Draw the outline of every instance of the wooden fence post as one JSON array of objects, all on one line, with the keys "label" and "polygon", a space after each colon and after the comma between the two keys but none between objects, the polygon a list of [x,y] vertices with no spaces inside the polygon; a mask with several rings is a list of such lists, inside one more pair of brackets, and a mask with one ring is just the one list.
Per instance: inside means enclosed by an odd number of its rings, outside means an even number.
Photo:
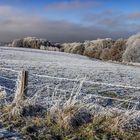
[{"label": "wooden fence post", "polygon": [[25,100],[25,97],[27,94],[28,78],[28,71],[22,70],[20,75],[18,76],[20,77],[19,80],[21,81],[18,81],[17,92],[16,90],[15,96],[13,102],[14,103],[18,104],[19,102]]},{"label": "wooden fence post", "polygon": [[27,95],[27,91],[28,81],[28,71],[23,70],[21,74],[21,86],[20,93],[23,98],[25,98],[24,94],[25,95]]}]

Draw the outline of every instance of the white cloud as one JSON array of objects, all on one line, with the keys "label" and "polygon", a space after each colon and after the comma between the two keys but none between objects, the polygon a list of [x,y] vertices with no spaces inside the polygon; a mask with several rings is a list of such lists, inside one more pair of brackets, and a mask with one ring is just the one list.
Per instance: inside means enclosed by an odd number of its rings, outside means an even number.
[{"label": "white cloud", "polygon": [[[32,13],[30,14],[26,13],[26,12],[16,8],[8,6],[0,6],[0,41],[3,41],[12,40],[16,38],[19,38],[27,36],[34,36],[46,38],[52,41],[57,41],[55,42],[64,41],[81,41],[99,38],[111,37],[115,38],[122,37],[130,35],[130,30],[127,30],[127,27],[123,29],[119,30],[112,31],[111,28],[105,28],[101,22],[99,27],[98,24],[100,23],[89,26],[84,27],[81,21],[81,24],[76,24],[69,21],[64,20],[58,21],[53,21],[39,15],[36,15]],[[135,26],[134,33],[138,29],[139,27],[140,26]],[[113,24],[112,27],[113,29]]]}]

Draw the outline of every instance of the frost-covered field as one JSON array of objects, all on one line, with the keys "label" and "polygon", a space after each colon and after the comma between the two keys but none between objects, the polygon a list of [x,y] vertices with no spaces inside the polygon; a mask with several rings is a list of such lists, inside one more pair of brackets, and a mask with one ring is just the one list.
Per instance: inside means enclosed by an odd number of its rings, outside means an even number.
[{"label": "frost-covered field", "polygon": [[[79,98],[85,102],[92,103],[97,102],[105,106],[116,105],[116,100],[120,102],[124,100],[130,99],[131,103],[135,102],[139,100],[140,90],[140,67],[130,66],[105,62],[88,58],[83,56],[58,52],[52,52],[40,50],[28,49],[16,48],[0,47],[0,67],[13,69],[19,71],[25,69],[29,71],[29,90],[28,94],[30,95],[36,93],[40,90],[40,94],[42,94],[42,98],[38,99],[39,103],[48,95],[48,93],[51,97],[55,89],[56,90],[55,95],[58,97],[63,94],[67,98],[72,92],[76,92],[78,87],[79,87],[80,81],[84,80],[85,81],[82,86],[80,90],[80,94]],[[2,70],[1,68],[0,72],[0,76],[2,76],[7,77],[13,80],[17,80],[18,73],[10,71]],[[5,80],[1,77],[0,80],[0,85],[12,89],[16,89],[16,82],[14,81]],[[59,77],[65,79],[58,79],[53,77]],[[77,79],[77,83],[76,81],[71,79]]]}]

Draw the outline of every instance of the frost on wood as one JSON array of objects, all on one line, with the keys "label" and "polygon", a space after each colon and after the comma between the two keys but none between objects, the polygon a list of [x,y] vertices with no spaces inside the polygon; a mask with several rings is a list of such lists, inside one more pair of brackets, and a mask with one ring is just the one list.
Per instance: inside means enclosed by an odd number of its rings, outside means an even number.
[{"label": "frost on wood", "polygon": [[130,62],[136,62],[140,63],[140,33],[137,34],[132,36],[128,39],[128,40],[126,44],[127,47],[123,55],[123,61]]}]

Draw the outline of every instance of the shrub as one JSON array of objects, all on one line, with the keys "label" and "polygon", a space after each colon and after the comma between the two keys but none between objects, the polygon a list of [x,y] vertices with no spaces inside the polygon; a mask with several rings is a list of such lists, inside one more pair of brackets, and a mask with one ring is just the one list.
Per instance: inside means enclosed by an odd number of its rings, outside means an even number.
[{"label": "shrub", "polygon": [[12,47],[23,47],[23,39],[15,39],[12,43]]},{"label": "shrub", "polygon": [[50,43],[50,42],[45,39],[39,39],[35,37],[28,37],[21,39],[17,39],[13,41],[12,46],[13,47],[18,47],[31,48],[40,49],[42,45],[43,46],[46,48],[49,47],[54,47],[56,46]]},{"label": "shrub", "polygon": [[104,53],[104,49],[105,50],[107,54],[108,50],[109,49],[110,49],[113,44],[114,41],[112,39],[108,38],[105,39],[99,39],[91,41],[87,41],[84,43],[85,47],[84,55],[87,56],[99,59],[102,59],[102,57],[105,57],[106,53],[105,55],[101,53]]},{"label": "shrub", "polygon": [[55,47],[48,47],[46,48],[45,49],[45,50],[52,51],[59,51],[59,48]]},{"label": "shrub", "polygon": [[105,48],[102,52],[100,56],[100,59],[103,60],[110,60],[111,58],[110,49],[109,48]]},{"label": "shrub", "polygon": [[81,54],[82,55],[84,51],[84,45],[81,43],[64,43],[63,45],[62,43],[63,49],[63,51],[67,53]]},{"label": "shrub", "polygon": [[126,48],[127,47],[123,55],[123,61],[128,62],[140,62],[140,33],[137,34],[130,37],[129,38],[126,44]]},{"label": "shrub", "polygon": [[122,39],[120,39],[116,41],[111,47],[112,48],[107,48],[103,49],[101,54],[100,57],[101,60],[105,60],[120,61],[121,63],[122,59],[122,56],[126,48],[126,41]]},{"label": "shrub", "polygon": [[110,60],[117,61],[122,61],[122,56],[126,48],[126,40],[120,39],[118,39],[113,45],[110,50]]}]

